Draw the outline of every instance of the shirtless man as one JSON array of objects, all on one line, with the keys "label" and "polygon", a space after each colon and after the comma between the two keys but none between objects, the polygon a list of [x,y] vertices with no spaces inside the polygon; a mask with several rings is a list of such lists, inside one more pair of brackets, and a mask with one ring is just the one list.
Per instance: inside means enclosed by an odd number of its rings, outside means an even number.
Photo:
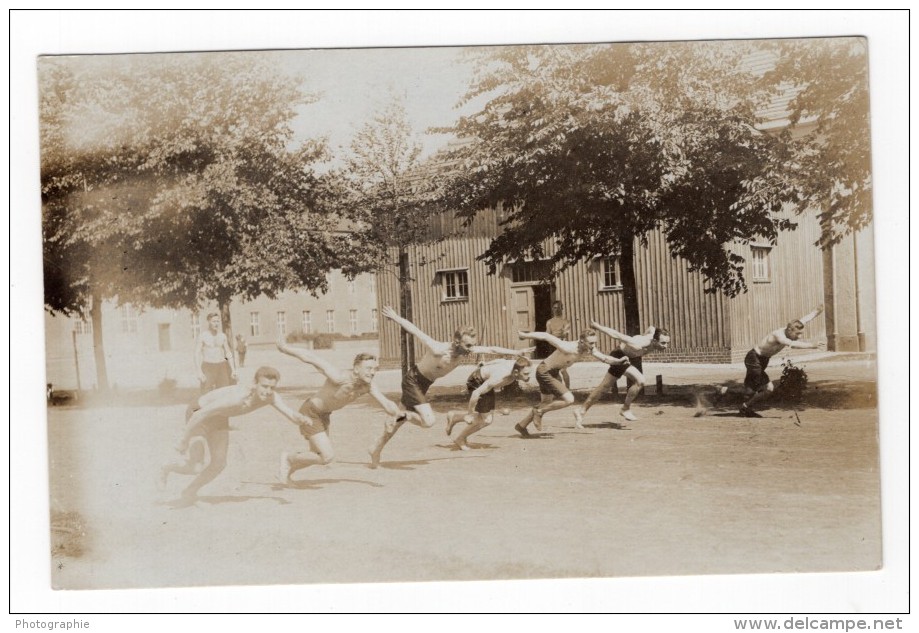
[{"label": "shirtless man", "polygon": [[195,343],[194,354],[194,359],[202,394],[231,384],[237,375],[234,356],[226,336],[221,330],[221,320],[219,314],[215,313],[207,314],[208,329],[201,333]]},{"label": "shirtless man", "polygon": [[641,357],[648,352],[665,349],[669,346],[671,338],[667,330],[651,326],[643,335],[629,336],[608,327],[592,322],[594,328],[616,340],[616,348],[610,355],[616,358],[626,358],[629,362],[624,365],[610,366],[602,381],[590,394],[579,411],[577,428],[582,428],[581,420],[588,410],[608,390],[615,387],[618,379],[625,375],[627,380],[628,388],[623,404],[620,409],[620,415],[627,420],[636,421],[636,417],[631,411],[631,405],[645,384],[640,364]]},{"label": "shirtless man", "polygon": [[[610,365],[628,365],[628,358],[616,358],[603,354],[596,349],[597,334],[595,330],[587,329],[582,331],[577,341],[563,341],[551,335],[541,332],[518,332],[520,339],[544,340],[556,348],[550,356],[540,363],[536,370],[536,378],[540,388],[541,400],[514,428],[524,438],[531,436],[526,428],[532,421],[537,430],[542,430],[542,417],[545,413],[561,409],[574,404],[574,396],[560,377],[561,370],[566,369],[576,362],[582,354],[589,354],[601,361]],[[579,411],[575,410],[576,423],[580,425]]]},{"label": "shirtless man", "polygon": [[[549,334],[554,336],[562,340],[570,340],[571,336],[571,324],[564,316],[564,307],[562,301],[555,301],[552,306],[553,317],[546,322],[545,331]],[[570,387],[570,377],[566,369],[562,369],[560,374],[566,386]]]},{"label": "shirtless man", "polygon": [[417,338],[425,348],[424,356],[402,378],[402,395],[401,402],[406,410],[406,416],[385,426],[383,434],[374,446],[369,449],[372,469],[377,467],[384,447],[406,420],[424,428],[429,428],[435,424],[435,415],[425,395],[433,382],[449,373],[465,358],[479,354],[493,354],[517,356],[532,350],[514,350],[506,348],[478,345],[476,330],[469,326],[457,329],[452,342],[444,342],[436,341],[409,321],[399,316],[392,307],[386,306],[382,311],[384,316],[397,323],[403,329]]},{"label": "shirtless man", "polygon": [[467,424],[453,441],[457,447],[465,451],[470,448],[467,442],[468,437],[491,424],[496,403],[496,392],[515,382],[527,383],[531,374],[531,361],[523,356],[514,360],[504,359],[495,360],[481,364],[468,378],[466,385],[470,395],[467,411],[451,411],[447,413],[446,434],[450,436],[454,427],[461,419]]},{"label": "shirtless man", "polygon": [[305,401],[299,412],[313,421],[310,426],[301,426],[301,432],[310,445],[312,453],[297,452],[293,453],[283,452],[280,458],[279,479],[283,482],[288,482],[295,471],[314,464],[328,464],[334,460],[334,451],[329,437],[330,415],[365,394],[370,394],[388,414],[396,418],[405,416],[396,403],[388,399],[372,381],[379,367],[376,357],[362,352],[356,356],[351,370],[339,370],[323,359],[305,350],[290,346],[279,340],[277,346],[280,351],[313,366],[326,376],[326,381],[317,393]]},{"label": "shirtless man", "polygon": [[[160,483],[164,487],[171,473],[191,475],[197,473],[197,477],[180,493],[184,506],[195,502],[199,489],[217,477],[226,468],[229,437],[229,418],[246,414],[267,405],[272,405],[286,417],[297,425],[311,424],[310,419],[294,411],[284,403],[275,390],[280,377],[279,371],[272,367],[261,367],[256,371],[253,386],[229,386],[211,391],[197,398],[186,410],[186,429],[175,448],[183,456],[178,460],[164,466],[161,472]],[[205,460],[205,447],[211,458],[198,473]]]},{"label": "shirtless man", "polygon": [[[810,322],[823,312],[823,305],[820,305],[807,315],[797,320],[789,322],[786,327],[774,330],[748,352],[745,358],[746,373],[744,383],[746,400],[740,408],[739,414],[744,417],[755,418],[763,417],[751,409],[754,403],[774,392],[774,384],[769,378],[765,371],[771,358],[786,347],[801,349],[818,349],[824,346],[823,342],[815,343],[797,340],[802,336],[805,324]],[[727,387],[721,387],[715,398],[719,398],[727,392]]]}]

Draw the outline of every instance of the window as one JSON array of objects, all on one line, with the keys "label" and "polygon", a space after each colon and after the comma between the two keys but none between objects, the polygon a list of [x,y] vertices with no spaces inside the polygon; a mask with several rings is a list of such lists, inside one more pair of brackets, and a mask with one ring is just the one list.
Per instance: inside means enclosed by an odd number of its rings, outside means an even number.
[{"label": "window", "polygon": [[358,317],[357,310],[353,309],[349,312],[350,334],[358,334]]},{"label": "window", "polygon": [[378,313],[377,309],[371,309],[371,331],[374,332],[378,331]]},{"label": "window", "polygon": [[548,260],[537,260],[533,261],[517,261],[511,264],[511,279],[512,283],[539,283],[545,281],[549,276],[551,268]]},{"label": "window", "polygon": [[605,257],[601,259],[601,271],[602,275],[601,290],[618,289],[622,287],[620,278],[619,263],[618,257]]},{"label": "window", "polygon": [[280,311],[277,314],[276,325],[277,323],[277,335],[282,336],[286,335],[287,331],[286,322],[286,312]]},{"label": "window", "polygon": [[92,326],[91,322],[87,321],[81,317],[76,317],[74,320],[74,330],[77,335],[88,334],[92,334]]},{"label": "window", "polygon": [[260,337],[260,312],[250,312],[250,336],[255,337]]},{"label": "window", "polygon": [[751,246],[751,281],[763,282],[770,281],[770,273],[769,258],[771,247]]},{"label": "window", "polygon": [[444,293],[443,297],[445,301],[450,301],[467,300],[469,297],[469,291],[468,270],[464,269],[438,271],[442,278]]},{"label": "window", "polygon": [[308,334],[312,332],[311,321],[311,315],[310,311],[303,310],[302,313],[302,331],[304,334]]},{"label": "window", "polygon": [[330,333],[335,333],[335,321],[334,310],[326,310],[327,332]]},{"label": "window", "polygon": [[121,318],[122,332],[128,334],[136,334],[138,330],[137,319],[137,313],[131,304],[125,304],[121,306]]},{"label": "window", "polygon": [[201,331],[201,322],[199,313],[196,312],[191,315],[191,325],[192,339],[197,340],[200,335]]}]

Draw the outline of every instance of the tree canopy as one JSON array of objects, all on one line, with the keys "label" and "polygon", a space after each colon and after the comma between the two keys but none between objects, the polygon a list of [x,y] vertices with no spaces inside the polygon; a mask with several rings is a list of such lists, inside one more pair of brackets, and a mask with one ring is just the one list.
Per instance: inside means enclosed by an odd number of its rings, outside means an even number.
[{"label": "tree canopy", "polygon": [[645,243],[650,230],[662,230],[674,256],[680,256],[709,280],[711,290],[733,295],[745,290],[742,258],[730,251],[728,244],[758,239],[774,240],[780,230],[792,228],[793,223],[779,215],[783,201],[763,198],[749,186],[754,177],[776,164],[782,141],[754,128],[756,104],[761,97],[741,64],[751,47],[740,43],[677,43],[657,44],[510,47],[477,53],[479,74],[466,99],[488,98],[481,112],[462,118],[452,131],[466,142],[450,153],[450,182],[441,201],[468,218],[483,208],[503,203],[507,211],[501,232],[481,258],[493,268],[503,260],[522,256],[549,257],[554,272],[592,255],[620,255],[625,293],[627,328],[638,330],[638,308],[632,264],[634,242]]},{"label": "tree canopy", "polygon": [[273,68],[269,56],[225,53],[210,55],[131,56],[108,58],[46,58],[40,63],[42,159],[47,305],[68,312],[81,307],[88,284],[103,288],[104,295],[151,305],[195,307],[205,301],[273,294],[287,288],[324,288],[327,271],[343,253],[344,237],[335,232],[337,221],[326,210],[327,186],[310,166],[324,155],[325,147],[314,141],[292,149],[290,123],[299,107],[310,102],[296,81]]}]

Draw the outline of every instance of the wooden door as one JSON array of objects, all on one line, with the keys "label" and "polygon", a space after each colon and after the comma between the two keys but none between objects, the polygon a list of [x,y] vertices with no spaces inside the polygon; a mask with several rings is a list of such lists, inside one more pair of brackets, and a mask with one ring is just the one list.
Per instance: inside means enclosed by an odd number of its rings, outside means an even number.
[{"label": "wooden door", "polygon": [[[517,331],[533,331],[536,329],[535,324],[535,313],[534,296],[532,288],[528,286],[520,286],[512,288],[513,304],[513,324],[514,330],[511,335],[516,339],[516,335]],[[520,348],[530,347],[533,343],[529,340],[517,340],[515,347]]]}]

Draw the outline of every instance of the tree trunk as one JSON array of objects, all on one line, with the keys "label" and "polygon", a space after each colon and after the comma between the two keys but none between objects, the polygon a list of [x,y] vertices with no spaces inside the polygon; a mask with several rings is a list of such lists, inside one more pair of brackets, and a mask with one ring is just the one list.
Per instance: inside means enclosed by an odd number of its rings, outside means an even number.
[{"label": "tree trunk", "polygon": [[625,313],[625,333],[629,335],[636,335],[641,333],[639,303],[634,263],[634,237],[630,235],[621,241],[619,264],[623,294],[623,301]]},{"label": "tree trunk", "polygon": [[233,334],[232,322],[230,310],[231,299],[218,299],[218,303],[222,327],[224,333],[230,346],[231,351],[235,352],[235,340]]},{"label": "tree trunk", "polygon": [[94,357],[96,367],[97,383],[97,389],[102,392],[107,392],[109,389],[103,338],[102,307],[102,299],[101,295],[98,291],[94,290],[91,295],[90,316],[91,314]]},{"label": "tree trunk", "polygon": [[[410,321],[413,321],[412,308],[411,279],[409,265],[409,255],[403,246],[399,248],[399,274],[400,296],[400,316]],[[403,375],[406,375],[414,361],[414,339],[412,335],[400,329],[401,337],[400,341],[401,363]]]}]

